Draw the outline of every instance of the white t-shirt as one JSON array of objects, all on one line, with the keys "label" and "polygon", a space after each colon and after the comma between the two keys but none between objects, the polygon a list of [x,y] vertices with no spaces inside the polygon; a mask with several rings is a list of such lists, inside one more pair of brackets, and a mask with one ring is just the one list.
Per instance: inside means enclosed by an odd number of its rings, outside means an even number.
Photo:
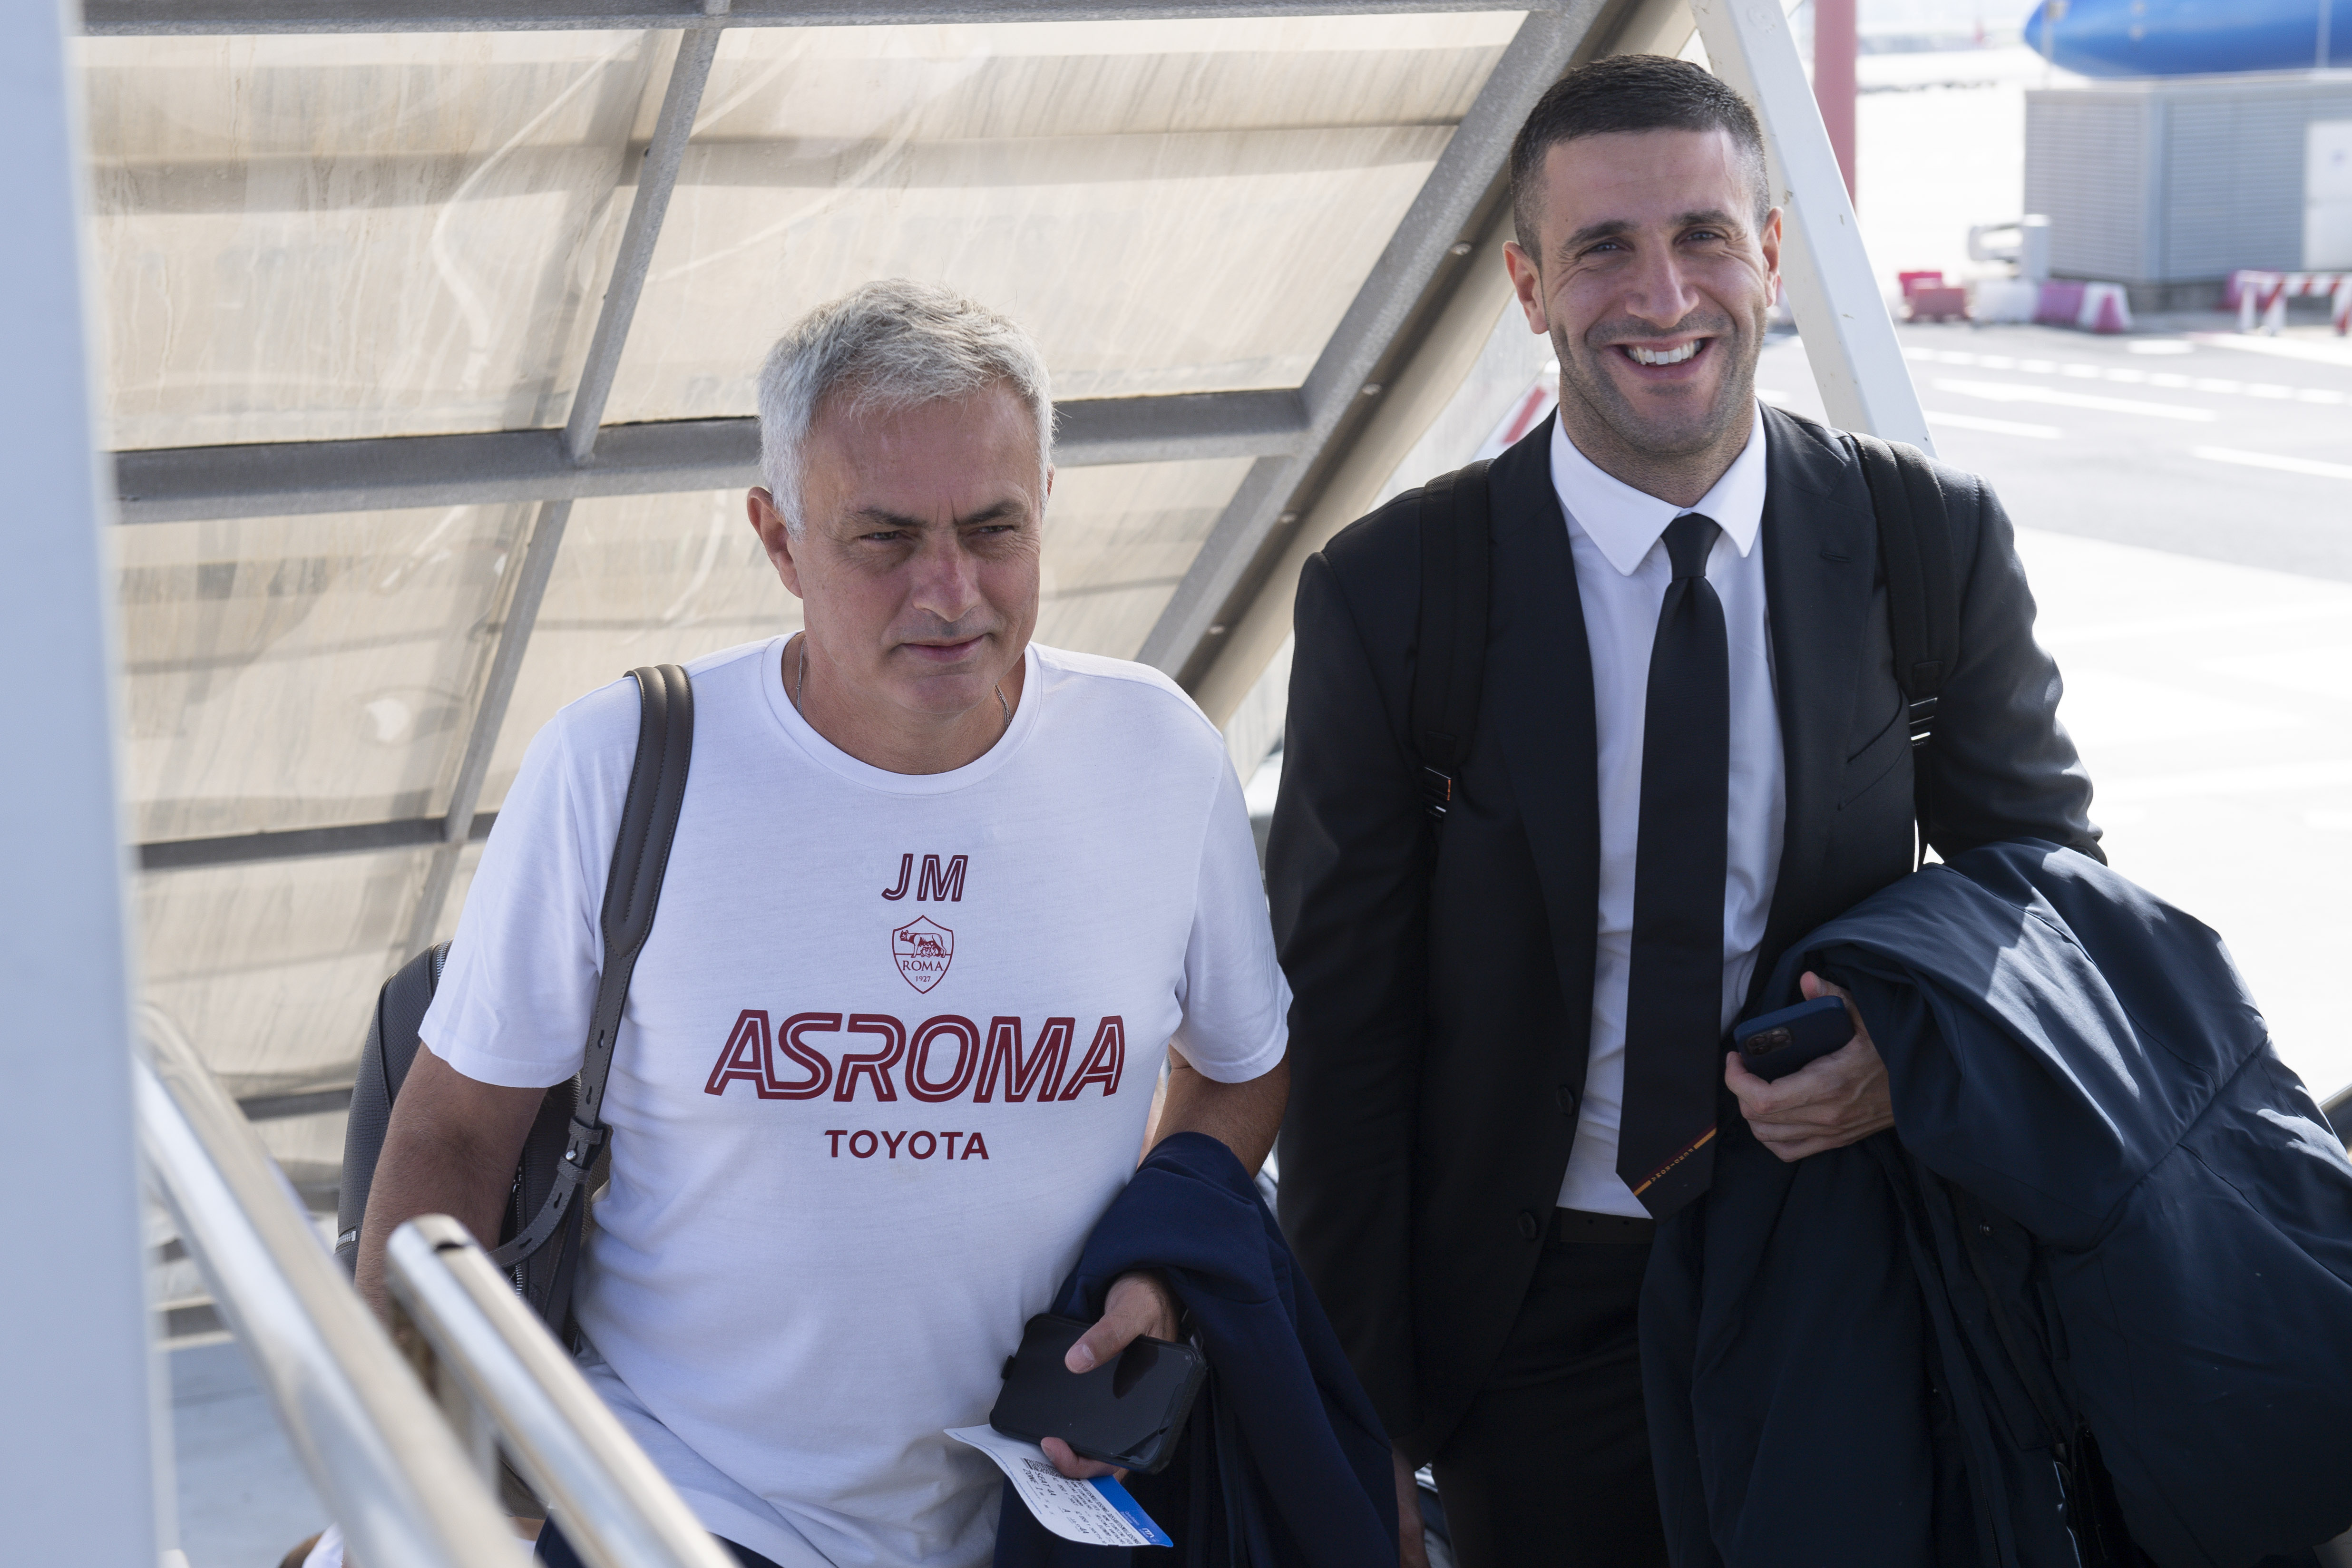
[{"label": "white t-shirt", "polygon": [[[1241,791],[1218,733],[1171,682],[1137,664],[1031,646],[1022,700],[1003,739],[970,766],[935,776],[896,775],[849,758],[807,727],[783,691],[781,637],[695,663],[695,742],[687,795],[651,935],[636,967],[605,1100],[614,1161],[577,1301],[592,1380],[709,1528],[785,1565],[976,1565],[990,1559],[1000,1490],[992,1462],[941,1433],[985,1420],[1025,1320],[1046,1308],[1096,1220],[1135,1168],[1166,1041],[1220,1082],[1260,1077],[1284,1055],[1286,1005]],[[534,740],[484,853],[423,1038],[467,1077],[517,1088],[556,1083],[578,1070],[601,956],[599,911],[638,728],[636,687],[625,678],[566,707]]]}]

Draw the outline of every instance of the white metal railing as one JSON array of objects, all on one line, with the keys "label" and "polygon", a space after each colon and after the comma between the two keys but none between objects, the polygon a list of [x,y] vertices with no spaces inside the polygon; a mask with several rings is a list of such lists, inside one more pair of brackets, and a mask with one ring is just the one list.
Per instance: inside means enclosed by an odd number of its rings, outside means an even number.
[{"label": "white metal railing", "polygon": [[496,1472],[490,1429],[500,1433],[518,1470],[561,1518],[566,1536],[593,1568],[736,1568],[733,1558],[716,1542],[600,1399],[572,1362],[464,1228],[447,1216],[428,1215],[405,1222],[389,1238],[387,1275],[394,1297],[436,1354],[443,1402],[459,1431],[467,1433],[486,1479]]},{"label": "white metal railing", "polygon": [[493,1490],[499,1447],[561,1515],[567,1535],[594,1568],[734,1568],[734,1564],[621,1427],[560,1347],[456,1221],[435,1215],[404,1224],[394,1236],[388,1271],[396,1301],[417,1330],[424,1374],[439,1388],[442,1409],[323,1245],[247,1121],[178,1030],[151,1013],[133,1085],[141,1145],[152,1181],[173,1215],[222,1317],[241,1343],[293,1448],[342,1531],[350,1560],[371,1568],[514,1568],[520,1544]]},{"label": "white metal railing", "polygon": [[513,1530],[417,1381],[314,1232],[243,1116],[183,1036],[150,1019],[148,1057],[135,1064],[134,1091],[141,1143],[152,1177],[205,1276],[219,1312],[241,1342],[299,1458],[341,1526],[354,1560],[378,1568],[514,1568]]}]

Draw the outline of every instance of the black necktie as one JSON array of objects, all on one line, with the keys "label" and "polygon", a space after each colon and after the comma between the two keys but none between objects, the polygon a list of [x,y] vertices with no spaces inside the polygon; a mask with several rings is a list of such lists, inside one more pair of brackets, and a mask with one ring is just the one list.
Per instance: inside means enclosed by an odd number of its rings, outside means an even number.
[{"label": "black necktie", "polygon": [[1729,706],[1726,628],[1720,600],[1704,574],[1719,528],[1695,512],[1672,520],[1663,535],[1673,570],[1654,641],[1646,694],[1618,1173],[1654,1217],[1663,1219],[1705,1191],[1711,1178],[1720,1052],[1727,862]]}]

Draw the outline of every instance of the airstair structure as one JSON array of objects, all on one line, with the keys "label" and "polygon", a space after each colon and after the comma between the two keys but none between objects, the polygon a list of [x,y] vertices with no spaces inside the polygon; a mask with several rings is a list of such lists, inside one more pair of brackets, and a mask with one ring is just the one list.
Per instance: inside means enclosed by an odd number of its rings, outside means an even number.
[{"label": "airstair structure", "polygon": [[[520,1555],[495,1479],[503,1453],[597,1568],[726,1568],[730,1563],[467,1235],[440,1217],[412,1221],[389,1244],[400,1345],[360,1301],[257,1133],[257,1117],[336,1111],[349,1097],[327,1080],[225,1086],[219,1040],[132,1003],[194,967],[235,971],[241,927],[268,900],[221,903],[202,943],[142,978],[142,931],[156,956],[154,881],[342,866],[408,890],[396,924],[413,951],[445,932],[468,850],[488,827],[501,737],[511,746],[536,622],[593,508],[623,497],[737,488],[756,480],[757,425],[740,414],[629,413],[632,323],[694,265],[664,248],[664,219],[700,152],[749,160],[725,180],[757,184],[759,148],[701,149],[697,120],[740,32],[989,26],[1010,49],[1024,29],[1175,23],[1264,26],[1480,12],[1496,44],[1438,136],[1419,185],[1284,385],[1106,391],[1057,404],[1065,471],[1149,463],[1218,477],[1202,526],[1160,542],[1169,578],[1118,586],[1151,606],[1123,650],[1171,674],[1223,724],[1282,652],[1299,563],[1369,503],[1461,388],[1508,299],[1498,253],[1511,228],[1503,168],[1512,135],[1540,92],[1572,65],[1615,52],[1684,52],[1693,45],[1759,108],[1786,227],[1785,287],[1832,421],[1925,447],[1931,443],[1780,5],[1741,0],[1540,0],[1497,23],[1483,0],[28,0],[0,12],[9,244],[0,247],[0,444],[9,482],[6,569],[0,571],[0,656],[10,674],[10,829],[0,836],[0,1563],[150,1568],[177,1540],[142,1248],[142,1184],[162,1202],[222,1324],[242,1345],[297,1456],[364,1568],[495,1568]],[[137,411],[100,413],[109,357],[142,332],[205,333],[214,322],[101,320],[99,255],[132,267],[95,237],[83,66],[128,38],[186,72],[190,39],[223,39],[217,61],[285,60],[292,40],[427,34],[512,36],[568,30],[638,36],[649,94],[621,108],[614,236],[550,269],[582,298],[576,363],[551,413],[503,427],[284,437],[223,417],[212,444],[117,440]],[[296,529],[356,513],[521,507],[496,549],[495,592],[456,618],[485,640],[460,707],[432,717],[454,749],[422,810],[356,822],[182,817],[162,831],[133,821],[128,663],[117,564],[160,524]],[[279,198],[225,192],[236,170],[169,198],[204,214]],[[390,697],[369,710],[383,744],[425,722]],[[893,142],[844,149],[845,163],[906,153]],[[491,306],[464,298],[473,330],[499,326]],[[1111,157],[1117,138],[1089,134],[1087,157]],[[367,330],[362,310],[317,330]],[[1324,178],[1303,141],[1299,179]]]}]

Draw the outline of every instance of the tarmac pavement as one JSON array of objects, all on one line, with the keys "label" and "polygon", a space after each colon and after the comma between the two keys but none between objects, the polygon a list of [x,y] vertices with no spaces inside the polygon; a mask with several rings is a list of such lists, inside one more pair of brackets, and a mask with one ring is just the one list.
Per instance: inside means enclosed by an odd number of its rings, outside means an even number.
[{"label": "tarmac pavement", "polygon": [[[2168,319],[2166,330],[2114,338],[2039,327],[1905,326],[1899,329],[1940,457],[1988,478],[2020,529],[2020,545],[2041,609],[2038,634],[2057,658],[2067,685],[2059,716],[2079,744],[2097,790],[2092,810],[2116,867],[2220,930],[2249,982],[2283,1056],[2322,1098],[2352,1082],[2352,1032],[2344,1019],[2352,922],[2352,346],[2307,329],[2275,339],[2237,339],[2219,316]],[[1765,350],[1759,390],[1798,412],[1821,413],[1801,342],[1782,339]]]}]

